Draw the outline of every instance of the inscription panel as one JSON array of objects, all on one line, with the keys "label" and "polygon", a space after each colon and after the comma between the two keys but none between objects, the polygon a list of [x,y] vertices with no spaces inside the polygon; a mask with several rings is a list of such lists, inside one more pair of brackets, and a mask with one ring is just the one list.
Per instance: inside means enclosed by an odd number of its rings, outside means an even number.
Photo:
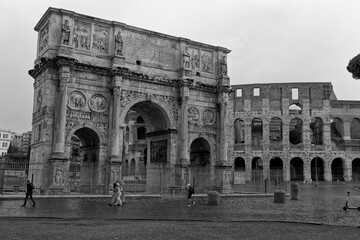
[{"label": "inscription panel", "polygon": [[177,60],[179,57],[179,55],[177,47],[177,43],[169,40],[154,37],[132,32],[124,32],[123,41],[124,39],[124,55],[129,58],[138,59],[146,62],[153,63],[161,64],[161,65],[173,68],[177,68],[179,64],[178,64]]}]

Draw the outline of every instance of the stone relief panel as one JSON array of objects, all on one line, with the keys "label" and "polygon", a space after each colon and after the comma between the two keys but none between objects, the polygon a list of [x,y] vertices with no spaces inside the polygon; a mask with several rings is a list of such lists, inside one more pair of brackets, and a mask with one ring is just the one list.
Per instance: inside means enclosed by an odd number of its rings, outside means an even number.
[{"label": "stone relief panel", "polygon": [[94,26],[93,39],[92,49],[98,52],[103,53],[109,53],[109,30],[110,29],[99,26]]},{"label": "stone relief panel", "polygon": [[99,94],[95,94],[93,95],[92,95],[89,101],[89,107],[92,111],[97,112],[103,112],[107,110],[108,106],[108,102],[106,98],[103,95]]},{"label": "stone relief panel", "polygon": [[204,133],[215,134],[216,129],[215,125],[207,125],[196,123],[189,123],[188,128],[189,126],[189,132],[200,132]]},{"label": "stone relief panel", "polygon": [[195,70],[199,70],[200,68],[200,58],[199,49],[197,49],[189,47],[188,50],[190,57],[190,65],[191,69]]},{"label": "stone relief panel", "polygon": [[57,186],[65,186],[66,183],[65,179],[67,178],[65,172],[66,174],[66,167],[63,165],[59,163],[54,163],[53,172],[53,184]]},{"label": "stone relief panel", "polygon": [[39,42],[39,52],[40,52],[48,45],[49,35],[48,36],[49,30],[49,24],[47,23],[42,29],[40,32],[39,39],[40,37]]},{"label": "stone relief panel", "polygon": [[201,71],[203,72],[212,74],[213,72],[213,56],[212,52],[205,51],[201,51]]},{"label": "stone relief panel", "polygon": [[215,122],[215,112],[213,110],[209,109],[205,109],[203,112],[202,116],[202,120],[204,124],[209,125],[213,125]]},{"label": "stone relief panel", "polygon": [[41,110],[41,106],[43,99],[43,94],[42,89],[39,89],[37,93],[36,102],[36,109],[35,111],[37,112]]},{"label": "stone relief panel", "polygon": [[200,114],[199,110],[195,107],[191,107],[189,108],[188,109],[188,122],[193,123],[198,123],[200,119]]},{"label": "stone relief panel", "polygon": [[175,120],[179,119],[178,118],[178,110],[176,102],[177,101],[175,97],[172,97],[160,95],[154,94],[154,98],[159,99],[159,100],[164,102],[171,111]]},{"label": "stone relief panel", "polygon": [[146,62],[153,63],[161,64],[161,65],[173,68],[178,68],[179,64],[177,60],[179,57],[179,51],[176,42],[161,38],[147,35],[140,34],[135,32],[123,32],[122,34],[124,42],[123,55],[128,58],[139,59]]},{"label": "stone relief panel", "polygon": [[146,96],[146,94],[144,93],[139,92],[131,91],[122,90],[121,94],[121,98],[120,105],[123,106],[124,106],[133,100],[138,98]]},{"label": "stone relief panel", "polygon": [[79,91],[71,91],[68,97],[68,102],[67,104],[69,108],[76,110],[80,110],[84,109],[86,101],[84,94]]},{"label": "stone relief panel", "polygon": [[83,23],[79,22],[75,22],[74,26],[73,35],[73,44],[76,49],[89,50],[90,50],[90,40],[91,26],[88,24]]},{"label": "stone relief panel", "polygon": [[71,129],[79,124],[79,122],[77,121],[70,121],[72,120],[68,121],[70,120],[66,121],[66,129],[67,131],[71,130]]},{"label": "stone relief panel", "polygon": [[114,164],[110,166],[111,170],[111,176],[110,183],[113,183],[121,181],[121,177],[120,164],[119,165],[115,164]]}]

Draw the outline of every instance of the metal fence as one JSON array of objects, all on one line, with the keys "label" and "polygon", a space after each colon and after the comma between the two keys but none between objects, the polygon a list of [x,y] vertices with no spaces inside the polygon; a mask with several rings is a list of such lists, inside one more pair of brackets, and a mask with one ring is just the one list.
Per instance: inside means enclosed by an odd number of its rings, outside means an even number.
[{"label": "metal fence", "polygon": [[[261,194],[268,193],[272,193],[277,190],[281,189],[290,192],[290,183],[283,180],[283,174],[282,170],[270,171],[270,177],[264,179],[262,170],[253,170],[251,173],[251,181],[245,179],[245,171],[238,172],[234,172],[228,175],[220,174],[210,174],[209,171],[203,171],[195,169],[191,169],[191,174],[184,176],[183,175],[175,177],[176,172],[169,169],[135,169],[122,174],[122,181],[126,193],[131,194],[154,194],[178,196],[183,196],[186,192],[185,186],[188,182],[192,184],[195,189],[195,194],[206,193],[211,190],[216,190],[222,193],[247,193],[245,194],[257,193]],[[91,163],[86,166],[75,163],[71,164],[67,173],[59,173],[59,177],[51,165],[43,164],[39,165],[33,164],[28,164],[27,160],[22,157],[2,157],[0,163],[0,194],[17,194],[25,192],[26,184],[27,179],[34,180],[35,190],[35,194],[41,194],[45,195],[50,194],[100,194],[107,195],[112,193],[112,189],[109,168],[105,166],[98,167],[95,163]],[[52,174],[47,178],[48,184],[41,185],[42,179],[37,182],[38,176],[44,175],[45,172]],[[360,169],[354,169],[353,181],[360,181]],[[62,187],[60,192],[53,191],[56,187],[51,188],[51,184],[55,181]],[[333,181],[344,180],[339,176],[333,176]],[[318,176],[321,182],[322,178]]]}]

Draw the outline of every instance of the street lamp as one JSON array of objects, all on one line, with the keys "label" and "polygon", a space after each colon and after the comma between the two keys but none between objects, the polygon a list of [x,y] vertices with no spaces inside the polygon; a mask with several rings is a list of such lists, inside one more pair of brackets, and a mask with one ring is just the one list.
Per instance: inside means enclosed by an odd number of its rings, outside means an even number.
[{"label": "street lamp", "polygon": [[310,121],[310,125],[313,124],[313,142],[315,157],[315,178],[316,182],[315,187],[318,187],[318,173],[317,160],[316,149],[318,141],[318,134],[322,133],[321,132],[318,127],[319,127],[316,123],[316,118],[314,122]]}]

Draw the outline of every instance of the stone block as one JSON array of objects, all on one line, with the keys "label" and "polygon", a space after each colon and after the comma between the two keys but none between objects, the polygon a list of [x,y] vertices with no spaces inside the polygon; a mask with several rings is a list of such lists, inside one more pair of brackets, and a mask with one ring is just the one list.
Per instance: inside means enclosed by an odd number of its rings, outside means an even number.
[{"label": "stone block", "polygon": [[299,192],[299,184],[297,183],[291,183],[291,200],[299,200],[298,194]]},{"label": "stone block", "polygon": [[215,191],[209,191],[207,195],[207,204],[210,205],[218,205],[219,203],[220,198],[219,195],[220,195],[219,192]]},{"label": "stone block", "polygon": [[274,193],[274,203],[285,203],[286,197],[286,192],[283,190],[276,190]]}]

